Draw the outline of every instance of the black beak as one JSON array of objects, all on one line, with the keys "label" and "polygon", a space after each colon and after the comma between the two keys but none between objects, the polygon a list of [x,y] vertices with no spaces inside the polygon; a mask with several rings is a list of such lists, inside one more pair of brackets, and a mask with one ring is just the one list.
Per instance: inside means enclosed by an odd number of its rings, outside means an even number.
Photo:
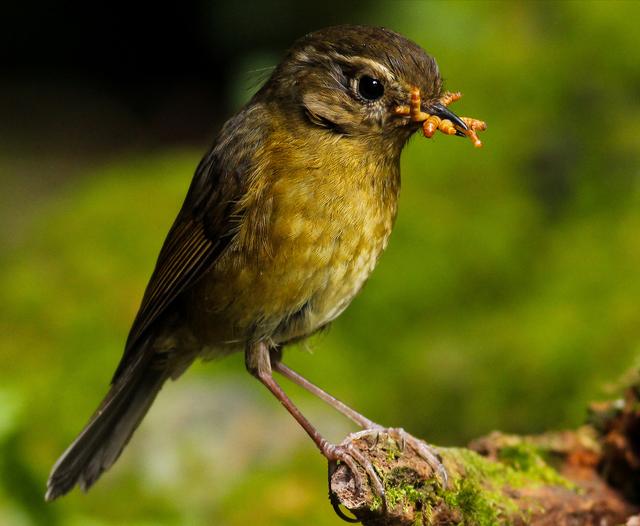
[{"label": "black beak", "polygon": [[[468,127],[464,121],[440,102],[436,102],[428,107],[426,111],[430,114],[434,115],[442,119],[446,119],[450,120],[453,124],[463,129],[464,130],[468,130]],[[457,135],[465,136],[464,134],[458,131]]]}]

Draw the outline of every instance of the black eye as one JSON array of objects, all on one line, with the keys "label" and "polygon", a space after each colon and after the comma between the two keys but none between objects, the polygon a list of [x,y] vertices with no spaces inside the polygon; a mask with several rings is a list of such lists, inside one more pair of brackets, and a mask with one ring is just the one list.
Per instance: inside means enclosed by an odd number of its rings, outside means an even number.
[{"label": "black eye", "polygon": [[365,99],[371,101],[379,99],[384,93],[384,87],[381,81],[368,76],[364,76],[360,78],[358,85],[358,91],[361,96]]}]

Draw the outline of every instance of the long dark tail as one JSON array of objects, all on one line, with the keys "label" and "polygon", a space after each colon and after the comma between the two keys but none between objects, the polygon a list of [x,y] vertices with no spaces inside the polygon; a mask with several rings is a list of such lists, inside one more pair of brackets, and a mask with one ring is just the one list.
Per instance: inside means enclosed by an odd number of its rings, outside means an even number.
[{"label": "long dark tail", "polygon": [[114,464],[151,405],[168,376],[166,364],[160,364],[141,349],[137,356],[123,371],[113,383],[108,393],[88,423],[80,434],[56,462],[48,479],[45,500],[50,501],[67,493],[77,484],[85,491],[92,486],[101,475]]}]

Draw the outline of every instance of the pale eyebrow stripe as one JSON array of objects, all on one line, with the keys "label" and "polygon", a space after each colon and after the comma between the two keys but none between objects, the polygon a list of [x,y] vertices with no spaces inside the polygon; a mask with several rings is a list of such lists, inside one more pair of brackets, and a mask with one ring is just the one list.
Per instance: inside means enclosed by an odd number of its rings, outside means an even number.
[{"label": "pale eyebrow stripe", "polygon": [[393,72],[383,64],[374,60],[365,57],[357,56],[348,57],[340,54],[336,54],[336,58],[340,57],[340,59],[350,63],[360,64],[368,66],[372,69],[379,71],[389,78],[395,79],[395,76]]},{"label": "pale eyebrow stripe", "polygon": [[[397,80],[395,74],[387,67],[383,64],[370,58],[359,56],[360,55],[348,56],[335,51],[331,51],[327,56],[332,59],[343,62],[368,66],[373,70],[381,73],[385,76],[392,79]],[[312,55],[318,51],[313,45],[309,45],[298,51],[294,56],[295,59],[302,62],[309,62]]]}]

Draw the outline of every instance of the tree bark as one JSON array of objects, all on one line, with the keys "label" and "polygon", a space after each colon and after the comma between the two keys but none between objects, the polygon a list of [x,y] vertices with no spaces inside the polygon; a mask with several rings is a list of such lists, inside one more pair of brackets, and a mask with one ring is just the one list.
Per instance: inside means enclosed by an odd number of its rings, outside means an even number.
[{"label": "tree bark", "polygon": [[447,486],[409,441],[404,441],[395,430],[368,430],[348,436],[342,444],[357,448],[373,465],[384,487],[384,498],[375,493],[364,471],[360,470],[361,489],[357,491],[353,473],[342,464],[329,476],[330,495],[335,507],[347,510],[366,526],[470,525],[589,525],[598,526],[617,525],[640,526],[640,447],[640,388],[633,386],[627,390],[623,399],[592,405],[588,424],[574,431],[551,432],[536,436],[515,436],[496,432],[474,441],[466,448],[437,448],[448,475]]}]

